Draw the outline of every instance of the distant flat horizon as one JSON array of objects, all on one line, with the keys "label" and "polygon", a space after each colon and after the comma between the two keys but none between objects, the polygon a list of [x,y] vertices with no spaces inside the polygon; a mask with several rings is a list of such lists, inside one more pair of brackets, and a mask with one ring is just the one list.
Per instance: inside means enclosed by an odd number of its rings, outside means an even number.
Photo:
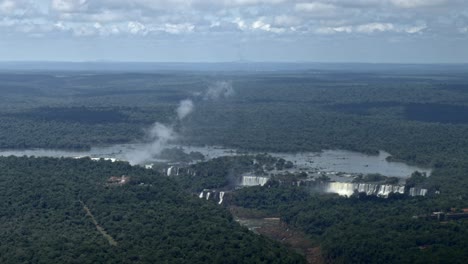
[{"label": "distant flat horizon", "polygon": [[434,73],[452,71],[459,72],[468,71],[468,63],[392,63],[384,62],[380,63],[360,62],[303,62],[291,61],[287,62],[251,61],[202,62],[168,62],[122,61],[0,61],[0,71],[4,72],[19,71],[33,71],[37,72],[46,71],[65,71],[69,72],[78,71],[86,71],[91,72],[95,71],[112,72],[147,72],[168,71],[233,72],[264,72],[287,71],[339,71],[362,72],[377,72],[396,71],[413,72],[417,73],[424,72],[429,72]]},{"label": "distant flat horizon", "polygon": [[366,64],[389,65],[463,65],[468,64],[468,62],[388,62],[384,61],[380,62],[354,61],[293,61],[295,60],[287,61],[270,61],[266,60],[264,61],[258,60],[228,61],[230,60],[224,61],[154,61],[124,60],[85,60],[81,61],[67,60],[0,60],[0,64],[4,64],[41,63],[63,63],[78,64],[83,63],[106,64],[180,64],[247,64],[251,63],[262,64],[346,64]]}]

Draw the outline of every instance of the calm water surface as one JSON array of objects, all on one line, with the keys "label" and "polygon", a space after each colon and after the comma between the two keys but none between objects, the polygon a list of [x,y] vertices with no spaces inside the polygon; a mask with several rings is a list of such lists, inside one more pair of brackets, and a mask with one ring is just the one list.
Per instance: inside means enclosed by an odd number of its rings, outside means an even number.
[{"label": "calm water surface", "polygon": [[[407,178],[415,171],[426,172],[429,176],[431,169],[412,166],[399,162],[389,162],[385,159],[391,154],[382,151],[377,155],[368,155],[356,152],[341,150],[326,150],[321,152],[308,152],[292,154],[290,153],[269,153],[270,155],[292,161],[295,165],[294,170],[317,170],[327,172],[361,173],[365,174],[374,173],[379,173],[386,176],[393,176],[403,178]],[[91,150],[82,152],[78,151],[49,150],[43,149],[19,150],[4,150],[0,151],[0,156],[28,156],[67,157],[82,157],[87,156],[93,158],[113,158],[126,161],[130,160],[129,156],[134,151],[145,147],[145,144],[120,144],[106,147],[93,147]],[[208,159],[224,156],[239,155],[236,150],[227,148],[212,146],[187,146],[171,145],[167,147],[182,147],[186,153],[194,151],[200,152]],[[156,159],[153,161],[161,161]]]}]

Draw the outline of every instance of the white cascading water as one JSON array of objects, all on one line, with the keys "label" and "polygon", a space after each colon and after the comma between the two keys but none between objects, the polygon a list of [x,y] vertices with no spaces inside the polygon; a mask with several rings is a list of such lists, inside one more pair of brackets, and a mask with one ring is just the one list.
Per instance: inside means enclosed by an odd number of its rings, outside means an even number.
[{"label": "white cascading water", "polygon": [[404,194],[404,186],[392,185],[381,185],[365,183],[353,183],[335,182],[331,182],[326,184],[325,191],[331,193],[336,193],[342,196],[350,196],[356,191],[360,193],[365,193],[368,195],[376,195],[382,197],[387,197],[391,193],[399,193]]},{"label": "white cascading water", "polygon": [[391,185],[380,185],[379,190],[377,194],[377,196],[384,197],[388,197],[389,194],[393,192],[393,186]]},{"label": "white cascading water", "polygon": [[218,204],[222,204],[223,200],[223,199],[225,192],[220,192],[219,195],[220,200],[219,200]]},{"label": "white cascading water", "polygon": [[427,193],[427,189],[418,188],[414,188],[414,187],[409,189],[409,195],[412,196],[425,196]]},{"label": "white cascading water", "polygon": [[352,183],[351,183],[331,182],[326,185],[328,185],[325,190],[326,192],[335,193],[336,193],[342,196],[351,196],[354,192],[354,187]]},{"label": "white cascading water", "polygon": [[204,194],[203,191],[202,191],[199,196],[200,199],[203,198]]},{"label": "white cascading water", "polygon": [[398,191],[399,193],[404,194],[405,192],[405,186],[400,186]]},{"label": "white cascading water", "polygon": [[[368,195],[372,195],[376,193],[379,187],[378,185],[374,184],[357,184],[357,190],[355,187],[355,189],[360,193],[366,193]],[[352,184],[355,185],[356,185],[356,184]]]},{"label": "white cascading water", "polygon": [[207,191],[206,200],[209,200],[211,194],[212,193],[208,192]]},{"label": "white cascading water", "polygon": [[266,184],[268,182],[269,178],[267,177],[249,176],[243,176],[241,185],[244,186],[262,186]]},{"label": "white cascading water", "polygon": [[172,171],[174,167],[172,166],[168,168],[167,171],[167,176],[171,176]]}]

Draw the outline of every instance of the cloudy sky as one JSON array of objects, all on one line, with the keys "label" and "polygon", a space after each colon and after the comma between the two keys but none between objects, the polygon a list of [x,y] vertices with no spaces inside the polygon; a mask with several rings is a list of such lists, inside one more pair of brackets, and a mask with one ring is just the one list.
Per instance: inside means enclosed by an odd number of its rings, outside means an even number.
[{"label": "cloudy sky", "polygon": [[177,62],[252,61],[366,62],[468,63],[468,0],[212,0],[0,0],[0,61],[34,61],[38,60],[57,61],[93,61],[97,60]]}]

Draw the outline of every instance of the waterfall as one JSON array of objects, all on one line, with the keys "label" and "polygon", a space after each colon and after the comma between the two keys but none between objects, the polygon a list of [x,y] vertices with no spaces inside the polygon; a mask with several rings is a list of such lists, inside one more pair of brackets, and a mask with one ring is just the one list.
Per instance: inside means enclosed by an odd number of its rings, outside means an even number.
[{"label": "waterfall", "polygon": [[382,197],[387,197],[391,193],[399,193],[404,194],[404,186],[392,185],[382,185],[366,183],[355,183],[333,182],[325,183],[324,188],[325,192],[336,193],[342,196],[350,196],[356,192],[361,193],[365,193],[368,195],[376,195]]},{"label": "waterfall", "polygon": [[266,184],[268,182],[269,178],[267,177],[249,176],[243,176],[241,185],[244,186],[262,186]]},{"label": "waterfall", "polygon": [[398,190],[398,193],[403,194],[405,193],[405,186],[400,186]]},{"label": "waterfall", "polygon": [[427,189],[418,188],[414,188],[414,187],[409,189],[409,195],[412,196],[425,196],[427,193]]},{"label": "waterfall", "polygon": [[174,167],[172,166],[168,168],[167,171],[167,176],[171,176],[172,171]]},{"label": "waterfall", "polygon": [[219,196],[220,199],[218,204],[222,204],[223,200],[223,199],[225,192],[221,192],[220,191]]},{"label": "waterfall", "polygon": [[394,189],[392,185],[380,185],[379,191],[378,191],[377,195],[383,197],[388,197],[389,194],[394,192]]},{"label": "waterfall", "polygon": [[325,190],[326,192],[335,193],[336,193],[342,196],[351,196],[354,192],[354,187],[352,183],[332,182],[330,182]]},{"label": "waterfall", "polygon": [[378,185],[374,184],[361,183],[359,184],[354,184],[352,185],[357,185],[357,189],[355,186],[354,189],[358,191],[357,192],[361,193],[365,193],[368,195],[372,195],[376,193],[379,187]]},{"label": "waterfall", "polygon": [[225,192],[221,191],[219,192],[215,190],[208,189],[204,189],[199,195],[198,197],[201,199],[212,200],[218,200],[218,204],[222,204],[224,200],[224,198]]}]

